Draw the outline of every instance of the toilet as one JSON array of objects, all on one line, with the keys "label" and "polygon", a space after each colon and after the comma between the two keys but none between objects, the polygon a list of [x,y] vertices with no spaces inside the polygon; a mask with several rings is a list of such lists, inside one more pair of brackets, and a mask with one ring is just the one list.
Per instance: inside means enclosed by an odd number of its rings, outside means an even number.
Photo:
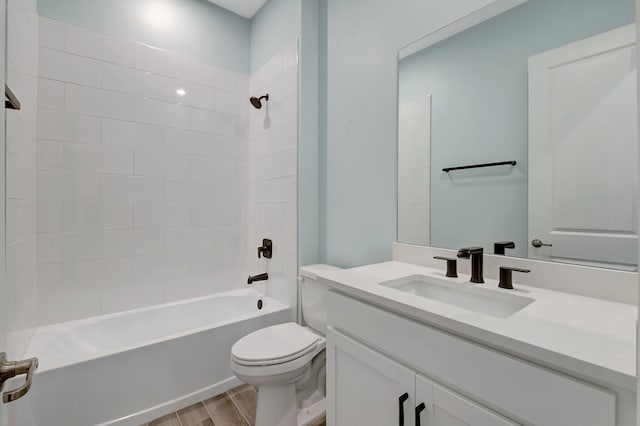
[{"label": "toilet", "polygon": [[276,325],[258,330],[238,340],[233,346],[231,352],[231,369],[241,381],[258,387],[258,402],[255,426],[308,426],[324,414],[326,373],[325,364],[326,305],[325,301],[328,288],[317,281],[317,272],[340,269],[327,265],[312,265],[301,268],[302,283],[300,287],[302,310],[305,326],[293,322]]}]

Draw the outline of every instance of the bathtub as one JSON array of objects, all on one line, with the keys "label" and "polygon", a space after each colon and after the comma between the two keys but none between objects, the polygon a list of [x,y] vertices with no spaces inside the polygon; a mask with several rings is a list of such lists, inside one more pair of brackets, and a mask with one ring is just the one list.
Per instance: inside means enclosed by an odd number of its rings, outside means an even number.
[{"label": "bathtub", "polygon": [[[11,416],[15,425],[25,426],[140,425],[170,412],[216,395],[240,384],[229,368],[230,347],[241,337],[260,328],[290,320],[290,308],[249,288],[199,298],[49,326],[37,329],[25,357],[38,356],[40,367],[33,380],[33,386],[26,396],[12,404]],[[256,304],[260,298],[264,306],[259,310]]]}]

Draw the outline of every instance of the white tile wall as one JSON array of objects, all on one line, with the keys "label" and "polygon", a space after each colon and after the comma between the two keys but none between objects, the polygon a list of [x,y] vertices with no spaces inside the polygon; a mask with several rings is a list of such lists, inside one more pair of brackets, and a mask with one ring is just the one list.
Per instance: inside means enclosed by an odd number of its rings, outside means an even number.
[{"label": "white tile wall", "polygon": [[155,152],[164,152],[165,141],[163,137],[163,131],[162,127],[133,122],[114,120],[103,118],[101,121],[101,133],[97,132],[103,145],[119,146]]},{"label": "white tile wall", "polygon": [[43,47],[40,47],[38,54],[39,75],[40,77],[58,81],[70,82],[95,87],[100,87],[101,79],[101,66],[100,62],[82,57]]},{"label": "white tile wall", "polygon": [[[296,297],[297,257],[297,57],[297,42],[293,42],[253,74],[250,78],[251,96],[261,96],[269,92],[270,98],[267,106],[259,110],[250,108],[250,217],[250,255],[252,273],[269,272],[270,278],[267,288],[270,295],[292,306],[292,313],[295,313]],[[255,249],[261,242],[263,238],[272,238],[274,246],[274,254],[272,260],[257,260],[255,254]]]},{"label": "white tile wall", "polygon": [[8,350],[10,359],[21,359],[38,323],[36,269],[36,130],[38,90],[37,78],[38,62],[38,30],[36,10],[36,0],[9,0],[7,10],[8,29],[7,52],[7,82],[20,101],[22,106],[20,111],[7,110],[7,160],[6,181],[7,189],[6,212],[6,274],[8,287],[9,327],[10,334]]},{"label": "white tile wall", "polygon": [[[86,29],[40,17],[38,84],[39,88],[37,126],[37,156],[34,142],[32,167],[37,166],[37,207],[38,303],[41,325],[242,287],[247,276],[249,183],[248,100],[249,78],[192,59]],[[29,193],[25,185],[16,185],[15,193]],[[23,165],[15,159],[13,170]],[[180,97],[178,88],[187,92]]]},{"label": "white tile wall", "polygon": [[[47,110],[44,106],[39,104],[37,120],[37,134],[39,139],[43,139],[77,143],[94,144],[100,143],[100,135],[101,121],[99,118],[78,114],[74,114],[62,111]],[[50,102],[58,103],[60,100],[53,98],[49,98]],[[59,92],[63,100],[64,98],[64,92]],[[48,80],[39,79],[40,83]],[[61,108],[64,109],[64,101]]]},{"label": "white tile wall", "polygon": [[430,245],[430,178],[431,96],[429,95],[401,104],[399,111],[399,161],[398,202],[398,240],[404,243],[424,245]]}]

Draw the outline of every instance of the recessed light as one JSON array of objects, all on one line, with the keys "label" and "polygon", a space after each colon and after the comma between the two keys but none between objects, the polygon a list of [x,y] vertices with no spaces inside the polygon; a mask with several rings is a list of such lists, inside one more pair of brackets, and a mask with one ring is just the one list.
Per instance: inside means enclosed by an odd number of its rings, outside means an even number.
[{"label": "recessed light", "polygon": [[145,12],[145,17],[150,24],[155,27],[160,29],[167,28],[171,26],[173,22],[173,16],[172,12],[169,7],[165,4],[157,2],[149,5]]},{"label": "recessed light", "polygon": [[179,88],[176,90],[176,94],[181,97],[185,96],[186,94],[186,93],[185,89],[181,88]]}]

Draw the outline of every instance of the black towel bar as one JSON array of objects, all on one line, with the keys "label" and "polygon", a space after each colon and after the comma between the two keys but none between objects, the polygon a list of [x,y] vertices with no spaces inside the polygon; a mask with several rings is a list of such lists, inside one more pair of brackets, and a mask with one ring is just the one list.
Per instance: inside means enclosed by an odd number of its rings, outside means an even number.
[{"label": "black towel bar", "polygon": [[458,170],[478,168],[498,166],[505,165],[510,165],[514,166],[518,163],[514,160],[510,160],[512,161],[508,161],[489,163],[469,165],[454,167],[443,168],[442,170],[447,173],[454,170]]}]

